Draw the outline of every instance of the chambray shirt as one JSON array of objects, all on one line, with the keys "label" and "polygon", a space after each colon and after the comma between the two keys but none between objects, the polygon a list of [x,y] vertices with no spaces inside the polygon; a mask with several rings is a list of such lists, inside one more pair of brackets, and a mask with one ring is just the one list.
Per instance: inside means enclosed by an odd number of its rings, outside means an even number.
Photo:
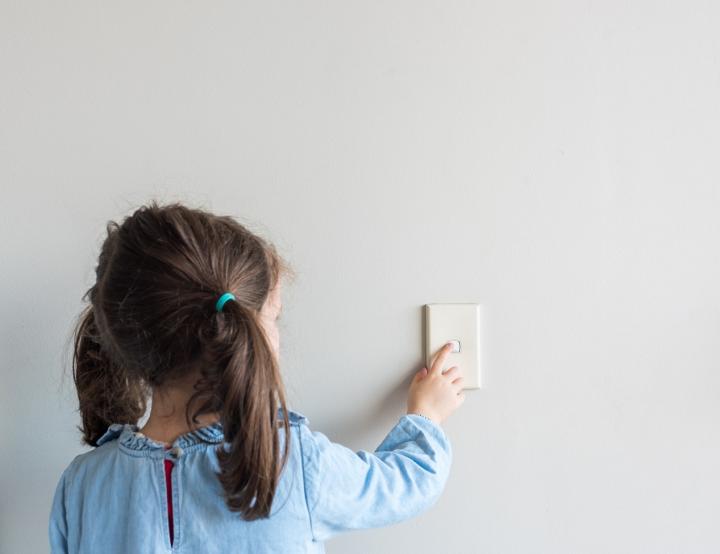
[{"label": "chambray shirt", "polygon": [[[325,553],[323,542],[341,532],[385,526],[412,518],[433,506],[441,494],[448,478],[452,457],[450,441],[440,426],[422,415],[403,414],[374,452],[354,451],[330,440],[322,432],[310,430],[308,417],[289,409],[291,445],[288,461],[279,479],[269,518],[247,522],[226,507],[217,475],[219,468],[215,449],[225,444],[220,421],[177,437],[170,450],[139,432],[137,425],[112,423],[93,450],[77,455],[62,473],[56,488],[49,517],[49,538],[52,553],[151,553],[166,552],[205,553]],[[172,483],[173,545],[170,541],[164,458],[173,459]],[[285,439],[284,428],[278,429],[281,448]],[[200,438],[213,442],[204,445]]]}]

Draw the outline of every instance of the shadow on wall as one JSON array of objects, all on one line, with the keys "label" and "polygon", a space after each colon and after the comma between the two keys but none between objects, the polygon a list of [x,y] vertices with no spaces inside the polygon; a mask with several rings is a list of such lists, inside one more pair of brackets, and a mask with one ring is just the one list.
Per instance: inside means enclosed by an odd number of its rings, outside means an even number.
[{"label": "shadow on wall", "polygon": [[[421,349],[418,353],[416,363],[410,368],[404,376],[398,372],[398,381],[384,393],[366,402],[360,418],[350,414],[334,417],[332,422],[323,426],[322,432],[332,440],[337,442],[342,435],[342,442],[353,444],[362,444],[367,437],[369,429],[375,430],[384,428],[388,426],[387,418],[383,416],[389,412],[397,412],[398,417],[406,413],[408,391],[414,375],[425,366],[424,354],[426,346],[424,317],[422,313],[424,309],[421,305],[418,309],[419,332],[422,339]],[[362,449],[373,450],[377,445],[363,444]]]}]

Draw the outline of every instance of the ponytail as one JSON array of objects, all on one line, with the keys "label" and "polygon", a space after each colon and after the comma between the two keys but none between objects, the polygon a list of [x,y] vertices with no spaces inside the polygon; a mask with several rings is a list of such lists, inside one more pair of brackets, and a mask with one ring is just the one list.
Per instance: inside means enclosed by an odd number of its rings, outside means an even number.
[{"label": "ponytail", "polygon": [[112,423],[136,423],[145,412],[146,406],[146,394],[137,379],[133,380],[128,377],[121,367],[112,362],[101,342],[93,306],[89,304],[80,315],[74,338],[73,365],[73,376],[78,396],[82,423],[78,428],[83,434],[82,440],[86,445],[97,446],[96,442]]},{"label": "ponytail", "polygon": [[[276,356],[258,319],[259,313],[237,302],[227,302],[222,312],[215,313],[212,333],[215,337],[206,342],[206,354],[215,358],[215,366],[219,372],[217,386],[222,396],[224,441],[230,445],[227,451],[224,445],[216,451],[220,468],[218,478],[224,491],[225,502],[230,510],[242,513],[242,518],[248,521],[269,517],[277,485],[289,454],[289,435],[290,429],[284,389]],[[285,440],[281,458],[277,423],[283,426]],[[282,407],[282,418],[278,419],[278,407]]]}]

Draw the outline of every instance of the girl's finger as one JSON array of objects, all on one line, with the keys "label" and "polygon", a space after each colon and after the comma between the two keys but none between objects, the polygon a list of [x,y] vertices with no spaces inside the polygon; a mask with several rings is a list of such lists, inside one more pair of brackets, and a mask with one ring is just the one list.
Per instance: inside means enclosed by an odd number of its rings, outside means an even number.
[{"label": "girl's finger", "polygon": [[459,373],[459,367],[457,366],[451,366],[450,368],[446,369],[443,373],[443,375],[448,377],[452,377]]},{"label": "girl's finger", "polygon": [[438,352],[435,356],[432,362],[430,371],[439,372],[440,368],[449,354],[452,348],[452,343],[446,343]]}]

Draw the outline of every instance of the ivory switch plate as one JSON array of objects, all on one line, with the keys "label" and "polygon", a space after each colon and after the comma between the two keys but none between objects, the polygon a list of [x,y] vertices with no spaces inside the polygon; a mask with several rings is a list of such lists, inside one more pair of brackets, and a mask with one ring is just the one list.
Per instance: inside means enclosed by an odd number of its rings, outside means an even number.
[{"label": "ivory switch plate", "polygon": [[458,341],[454,349],[448,355],[441,371],[457,365],[463,378],[463,389],[476,389],[481,387],[481,362],[482,310],[480,304],[472,303],[433,303],[424,305],[425,325],[425,354],[426,366],[428,370],[433,359],[445,343],[452,341]]}]

